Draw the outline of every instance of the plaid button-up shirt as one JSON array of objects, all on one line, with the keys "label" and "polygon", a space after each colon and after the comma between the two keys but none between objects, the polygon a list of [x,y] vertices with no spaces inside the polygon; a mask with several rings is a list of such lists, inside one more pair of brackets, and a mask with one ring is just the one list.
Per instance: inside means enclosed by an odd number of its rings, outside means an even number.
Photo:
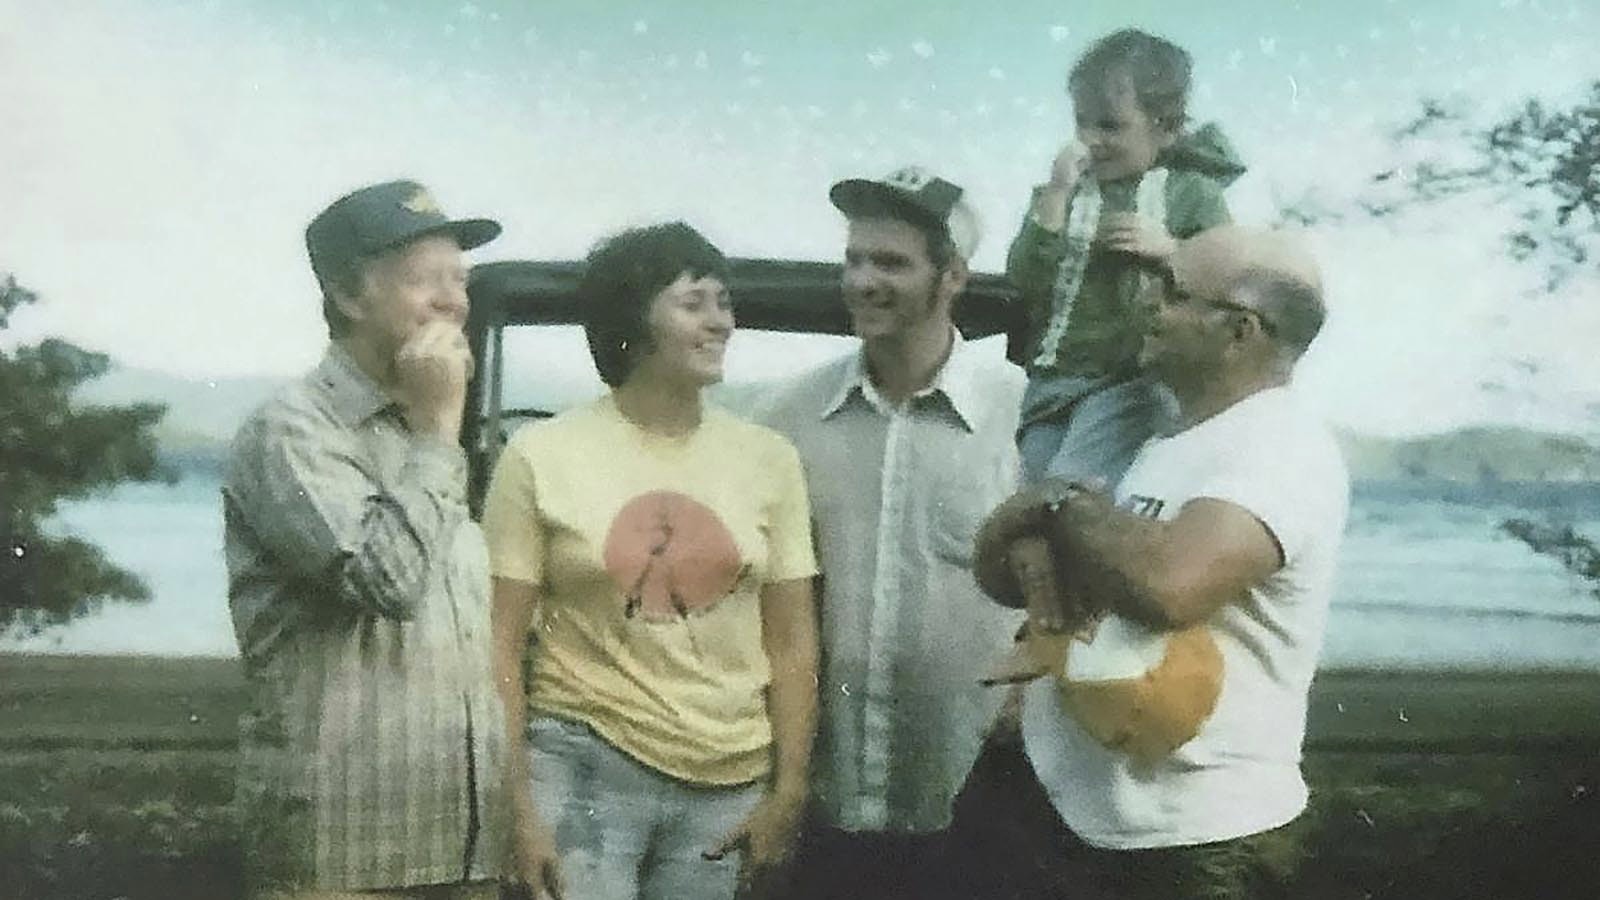
[{"label": "plaid button-up shirt", "polygon": [[335,344],[317,369],[258,410],[239,430],[223,492],[230,607],[251,690],[251,703],[242,720],[238,795],[248,876],[253,888],[355,890],[478,880],[496,875],[507,832],[502,796],[503,714],[491,676],[487,558],[482,537],[465,504],[465,460],[460,448],[409,432],[392,401]]}]

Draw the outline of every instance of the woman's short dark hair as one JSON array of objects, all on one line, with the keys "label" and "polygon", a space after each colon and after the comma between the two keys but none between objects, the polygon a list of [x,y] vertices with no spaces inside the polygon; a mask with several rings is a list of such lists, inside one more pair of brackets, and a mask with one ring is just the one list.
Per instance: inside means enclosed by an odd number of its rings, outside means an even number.
[{"label": "woman's short dark hair", "polygon": [[710,276],[726,281],[728,265],[724,254],[694,229],[681,221],[630,229],[603,240],[589,253],[578,290],[589,349],[602,380],[610,387],[620,386],[632,372],[634,348],[647,349],[650,339],[647,321],[652,299],[685,272],[694,278]]}]

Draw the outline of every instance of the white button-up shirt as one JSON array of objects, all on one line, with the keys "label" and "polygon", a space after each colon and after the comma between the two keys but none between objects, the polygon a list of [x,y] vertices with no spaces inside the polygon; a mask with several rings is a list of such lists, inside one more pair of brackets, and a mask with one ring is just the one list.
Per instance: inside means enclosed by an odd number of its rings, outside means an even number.
[{"label": "white button-up shirt", "polygon": [[1007,649],[1019,622],[1018,613],[998,607],[978,590],[970,570],[974,534],[987,513],[1016,489],[1019,467],[1014,441],[1024,377],[991,345],[965,343],[957,334],[950,356],[929,387],[895,406],[872,385],[859,351],[803,375],[782,387],[762,419],[794,440],[805,466],[822,574],[821,608],[823,657],[820,736],[813,772],[818,806],[834,825],[851,830],[931,831],[949,824],[950,805],[1003,698],[1001,689],[980,687],[977,680]]}]

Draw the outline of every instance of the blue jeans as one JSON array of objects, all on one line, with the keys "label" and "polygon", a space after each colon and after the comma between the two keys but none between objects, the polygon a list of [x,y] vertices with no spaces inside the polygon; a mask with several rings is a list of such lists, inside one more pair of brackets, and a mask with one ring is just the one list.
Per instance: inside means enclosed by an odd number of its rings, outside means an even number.
[{"label": "blue jeans", "polygon": [[735,852],[716,862],[701,857],[753,810],[764,792],[760,782],[732,787],[698,786],[667,776],[622,753],[585,725],[549,717],[531,719],[527,727],[534,806],[554,833],[568,900],[679,900],[685,898],[732,900],[736,893],[739,858]]},{"label": "blue jeans", "polygon": [[1170,430],[1176,420],[1176,403],[1169,390],[1149,376],[1125,380],[1034,373],[1028,380],[1022,403],[1018,442],[1025,482],[1033,483],[1047,477],[1087,482],[1101,480],[1114,489],[1142,445],[1152,436]]}]

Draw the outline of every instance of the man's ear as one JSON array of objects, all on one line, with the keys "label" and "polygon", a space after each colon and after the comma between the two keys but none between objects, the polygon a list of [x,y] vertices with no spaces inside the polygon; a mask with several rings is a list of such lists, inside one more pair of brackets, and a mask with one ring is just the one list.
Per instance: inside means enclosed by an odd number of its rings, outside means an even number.
[{"label": "man's ear", "polygon": [[344,290],[335,288],[328,291],[326,295],[336,308],[348,322],[363,320],[365,311],[364,305],[359,298],[351,295]]},{"label": "man's ear", "polygon": [[1228,313],[1231,319],[1230,330],[1234,343],[1241,345],[1249,344],[1258,341],[1267,341],[1269,338],[1258,315],[1250,312],[1239,310],[1230,310]]},{"label": "man's ear", "polygon": [[952,300],[964,290],[969,277],[970,271],[966,260],[957,255],[952,255],[950,260],[941,276],[941,287]]}]

